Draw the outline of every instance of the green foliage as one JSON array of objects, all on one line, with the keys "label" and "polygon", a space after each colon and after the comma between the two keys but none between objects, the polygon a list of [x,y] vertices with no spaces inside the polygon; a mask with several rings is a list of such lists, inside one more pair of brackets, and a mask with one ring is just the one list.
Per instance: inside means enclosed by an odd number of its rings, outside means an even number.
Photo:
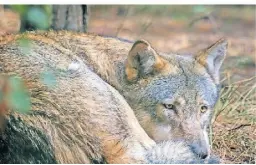
[{"label": "green foliage", "polygon": [[51,23],[52,10],[52,6],[50,5],[11,5],[11,9],[17,12],[21,15],[22,26],[24,26],[24,27],[21,27],[21,30],[24,30],[25,24],[29,24],[35,27],[36,29],[45,30],[49,28]]},{"label": "green foliage", "polygon": [[17,12],[22,16],[24,16],[28,10],[29,6],[27,5],[11,5],[11,9]]},{"label": "green foliage", "polygon": [[207,8],[205,6],[201,5],[196,5],[194,6],[193,7],[193,11],[196,13],[206,12],[207,10]]},{"label": "green foliage", "polygon": [[12,78],[11,76],[9,80],[10,82],[11,92],[8,97],[9,97],[8,99],[12,108],[13,108],[19,112],[24,113],[28,112],[30,110],[31,106],[30,98],[28,93],[24,87],[24,85],[21,79],[21,78],[14,76]]},{"label": "green foliage", "polygon": [[22,52],[24,55],[28,55],[30,51],[31,43],[31,41],[25,38],[21,38],[17,40],[17,42],[19,46],[20,47]]},{"label": "green foliage", "polygon": [[54,87],[57,83],[56,77],[54,73],[50,71],[45,71],[47,72],[43,72],[41,75],[41,81],[50,88]]},{"label": "green foliage", "polygon": [[52,15],[52,5],[42,5],[42,8],[45,12],[48,17],[51,17]]},{"label": "green foliage", "polygon": [[242,68],[245,67],[250,66],[255,67],[256,65],[253,59],[251,59],[253,58],[249,56],[245,56],[242,58],[238,59],[238,66]]},{"label": "green foliage", "polygon": [[39,29],[45,30],[46,29],[50,26],[49,24],[49,20],[47,19],[49,19],[46,12],[41,8],[35,7],[31,7],[27,12],[27,19],[28,21]]}]

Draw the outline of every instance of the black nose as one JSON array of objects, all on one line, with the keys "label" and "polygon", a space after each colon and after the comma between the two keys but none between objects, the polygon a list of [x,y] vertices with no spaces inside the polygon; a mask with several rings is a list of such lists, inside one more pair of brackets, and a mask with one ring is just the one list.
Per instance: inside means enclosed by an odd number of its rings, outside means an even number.
[{"label": "black nose", "polygon": [[202,152],[198,154],[201,159],[203,159],[207,158],[208,154],[209,153],[207,153]]},{"label": "black nose", "polygon": [[200,157],[198,158],[205,159],[207,158],[209,154],[208,151],[208,147],[206,143],[202,142],[194,142],[191,146],[192,149],[195,153],[196,154]]}]

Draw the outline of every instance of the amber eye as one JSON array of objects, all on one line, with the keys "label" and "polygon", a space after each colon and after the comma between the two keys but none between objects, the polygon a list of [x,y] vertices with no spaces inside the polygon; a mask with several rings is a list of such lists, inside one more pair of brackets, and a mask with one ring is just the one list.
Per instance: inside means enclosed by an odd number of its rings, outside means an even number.
[{"label": "amber eye", "polygon": [[172,104],[163,104],[166,109],[170,109],[175,110],[175,106]]},{"label": "amber eye", "polygon": [[204,105],[202,106],[201,107],[201,111],[200,109],[201,113],[205,113],[208,109],[208,106]]}]

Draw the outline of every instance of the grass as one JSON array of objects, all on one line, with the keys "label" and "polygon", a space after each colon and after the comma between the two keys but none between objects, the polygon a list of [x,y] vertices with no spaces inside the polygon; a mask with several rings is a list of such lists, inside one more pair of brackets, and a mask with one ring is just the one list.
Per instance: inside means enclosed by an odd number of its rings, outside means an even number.
[{"label": "grass", "polygon": [[256,77],[252,77],[252,78],[237,82],[229,84],[223,87],[221,91],[221,95],[219,101],[216,106],[215,113],[213,119],[213,135],[212,139],[213,149],[223,160],[223,162],[228,163],[255,163],[256,143],[256,97]]}]

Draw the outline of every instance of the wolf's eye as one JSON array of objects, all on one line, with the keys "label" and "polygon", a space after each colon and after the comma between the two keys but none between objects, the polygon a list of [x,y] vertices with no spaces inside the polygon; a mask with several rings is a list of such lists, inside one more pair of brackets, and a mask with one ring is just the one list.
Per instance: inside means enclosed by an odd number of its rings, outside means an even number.
[{"label": "wolf's eye", "polygon": [[200,109],[201,113],[205,113],[208,109],[208,106],[204,105],[200,107],[202,108]]},{"label": "wolf's eye", "polygon": [[175,110],[175,106],[172,104],[163,104],[166,109],[170,109]]}]

